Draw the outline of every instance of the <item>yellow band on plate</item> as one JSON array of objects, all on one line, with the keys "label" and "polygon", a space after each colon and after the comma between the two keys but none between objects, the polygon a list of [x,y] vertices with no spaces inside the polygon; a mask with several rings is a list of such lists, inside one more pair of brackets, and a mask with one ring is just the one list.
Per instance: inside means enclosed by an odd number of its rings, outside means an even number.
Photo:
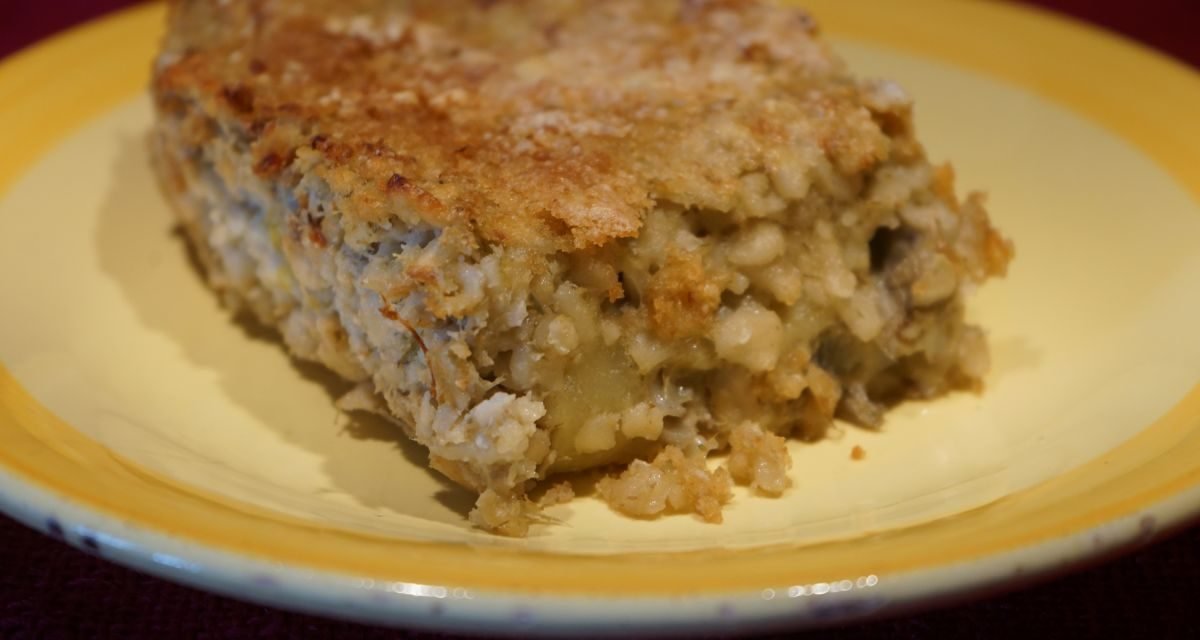
[{"label": "yellow band on plate", "polygon": [[[213,547],[289,564],[426,583],[527,592],[549,591],[620,595],[723,592],[929,568],[968,561],[1086,530],[1200,486],[1200,385],[1167,414],[1103,458],[987,507],[927,525],[879,533],[869,545],[841,542],[804,547],[646,555],[580,556],[409,542],[329,528],[207,494],[139,469],[61,421],[34,400],[10,374],[0,368],[0,465],[31,483],[104,514]],[[1139,146],[1196,195],[1200,195],[1200,83],[1190,71],[1157,55],[1069,23],[987,2],[938,2],[936,10],[913,11],[913,2],[843,2],[816,0],[809,3],[831,32],[950,61],[998,77],[1058,101]],[[129,10],[52,40],[0,64],[0,121],[6,136],[5,154],[0,154],[0,190],[65,134],[144,88],[164,15],[161,4]],[[1129,100],[1129,95],[1171,94],[1171,99]],[[1023,34],[1022,43],[1012,42],[989,34]]]}]

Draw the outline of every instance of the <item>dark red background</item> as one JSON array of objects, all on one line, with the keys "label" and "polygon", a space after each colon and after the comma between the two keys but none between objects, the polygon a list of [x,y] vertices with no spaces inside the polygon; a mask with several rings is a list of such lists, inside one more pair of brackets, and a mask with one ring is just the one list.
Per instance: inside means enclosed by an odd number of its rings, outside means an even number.
[{"label": "dark red background", "polygon": [[[278,611],[203,593],[123,569],[44,537],[0,516],[0,638],[117,637],[267,638],[271,637],[420,638],[436,636],[377,629]],[[1195,527],[1175,537],[1116,561],[1008,595],[913,616],[826,632],[827,637],[863,639],[1033,637],[1200,637],[1200,528]],[[1027,0],[1025,4],[1038,5],[1082,18],[1148,44],[1200,67],[1200,0]],[[131,3],[127,0],[0,0],[0,58],[69,25]]]}]

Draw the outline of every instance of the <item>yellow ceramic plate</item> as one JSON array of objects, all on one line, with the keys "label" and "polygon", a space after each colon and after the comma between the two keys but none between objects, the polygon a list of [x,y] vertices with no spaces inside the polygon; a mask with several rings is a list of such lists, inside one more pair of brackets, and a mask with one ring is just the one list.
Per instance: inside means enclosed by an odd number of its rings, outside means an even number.
[{"label": "yellow ceramic plate", "polygon": [[[470,530],[462,515],[470,499],[425,471],[421,454],[375,423],[348,423],[331,408],[337,385],[318,370],[289,362],[276,342],[227,319],[192,268],[148,172],[143,137],[151,115],[143,90],[163,15],[159,5],[127,11],[50,41],[0,65],[0,285],[0,506],[18,518],[124,564],[243,598],[375,622],[496,632],[666,630],[816,623],[894,612],[913,604],[1040,574],[1147,541],[1200,510],[1200,206],[1200,80],[1185,68],[1137,47],[1046,15],[992,3],[811,0],[812,8],[859,73],[897,78],[917,97],[919,126],[933,157],[954,159],[963,185],[988,188],[995,219],[1015,240],[1019,255],[1009,279],[984,288],[971,310],[991,334],[995,364],[986,392],[900,407],[879,434],[850,429],[822,443],[794,446],[795,488],[775,501],[738,494],[723,526],[705,525],[685,516],[644,523],[619,517],[586,498],[552,511],[561,524],[537,528],[527,540],[504,540]],[[850,460],[854,445],[867,450],[866,461]]]}]

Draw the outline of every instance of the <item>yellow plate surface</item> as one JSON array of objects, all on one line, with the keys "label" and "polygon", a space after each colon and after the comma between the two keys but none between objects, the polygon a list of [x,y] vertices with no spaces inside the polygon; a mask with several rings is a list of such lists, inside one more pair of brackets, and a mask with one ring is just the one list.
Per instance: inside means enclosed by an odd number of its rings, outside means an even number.
[{"label": "yellow plate surface", "polygon": [[[1200,502],[1200,300],[1200,79],[1187,69],[1148,51],[1055,18],[994,3],[811,0],[807,4],[859,73],[899,79],[917,99],[918,127],[933,157],[953,159],[963,187],[987,189],[995,222],[1015,239],[1019,254],[1010,277],[982,290],[971,312],[989,331],[996,363],[984,396],[961,395],[897,409],[879,435],[853,429],[818,445],[792,445],[795,488],[776,502],[738,494],[722,527],[679,516],[652,522],[625,520],[586,498],[551,512],[562,523],[538,528],[527,541],[501,540],[470,530],[462,516],[469,499],[424,470],[420,453],[375,423],[346,423],[331,407],[336,381],[286,359],[277,343],[227,319],[190,266],[148,172],[142,137],[151,116],[144,91],[163,16],[159,5],[140,7],[74,30],[0,64],[0,298],[5,302],[0,358],[0,506],[37,526],[53,516],[108,544],[115,559],[235,595],[377,621],[461,628],[517,617],[567,629],[612,627],[612,603],[623,603],[622,624],[647,627],[853,617],[1058,566],[1120,548],[1196,515]],[[860,444],[868,459],[853,463],[847,452]],[[428,599],[443,617],[422,618]]]}]

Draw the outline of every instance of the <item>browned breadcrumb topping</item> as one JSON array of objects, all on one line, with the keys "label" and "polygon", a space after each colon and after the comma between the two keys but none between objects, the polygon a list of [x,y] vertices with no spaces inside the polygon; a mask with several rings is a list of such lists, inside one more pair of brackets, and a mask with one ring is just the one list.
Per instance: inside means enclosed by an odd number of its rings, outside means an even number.
[{"label": "browned breadcrumb topping", "polygon": [[207,28],[175,29],[174,61],[155,77],[158,95],[195,90],[210,112],[253,134],[259,169],[269,175],[294,162],[310,167],[345,200],[345,213],[384,225],[395,217],[469,229],[486,242],[552,248],[587,247],[636,234],[656,198],[698,208],[733,210],[743,190],[738,176],[791,147],[798,136],[813,138],[840,166],[861,170],[886,156],[886,138],[846,134],[845,122],[871,123],[853,84],[827,81],[842,68],[820,40],[804,36],[815,28],[805,12],[753,2],[727,1],[662,2],[529,0],[489,3],[485,9],[464,0],[250,2],[175,2],[171,20]]}]

